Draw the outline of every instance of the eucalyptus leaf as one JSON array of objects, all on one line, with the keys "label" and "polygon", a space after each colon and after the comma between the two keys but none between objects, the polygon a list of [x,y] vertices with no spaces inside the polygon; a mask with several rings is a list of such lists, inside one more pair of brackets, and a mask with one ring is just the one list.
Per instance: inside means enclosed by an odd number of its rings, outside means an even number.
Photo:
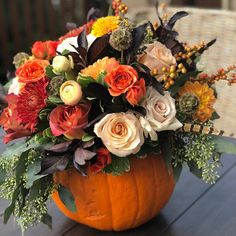
[{"label": "eucalyptus leaf", "polygon": [[118,157],[114,155],[112,155],[112,163],[107,166],[102,170],[106,173],[108,173],[114,175],[121,175],[125,173],[130,171],[130,159],[126,157],[124,158]]},{"label": "eucalyptus leaf", "polygon": [[46,213],[42,216],[41,221],[42,223],[46,225],[51,229],[52,229],[52,216],[47,213]]},{"label": "eucalyptus leaf", "polygon": [[74,154],[74,159],[77,164],[81,165],[85,165],[87,160],[89,160],[93,158],[96,154],[95,152],[92,152],[81,147],[77,148]]},{"label": "eucalyptus leaf", "polygon": [[63,104],[62,100],[58,97],[56,96],[50,95],[52,96],[49,96],[47,100],[52,103],[56,105],[61,104]]},{"label": "eucalyptus leaf", "polygon": [[44,175],[38,175],[39,171],[40,173],[41,167],[41,159],[35,159],[37,160],[32,163],[28,165],[27,170],[25,176],[25,187],[29,189],[30,188],[31,188],[34,182],[35,181],[39,179],[44,177]]},{"label": "eucalyptus leaf", "polygon": [[68,189],[61,185],[62,186],[59,186],[58,190],[59,196],[61,200],[67,208],[71,211],[76,212],[77,209],[76,208],[75,202],[74,198],[72,194]]},{"label": "eucalyptus leaf", "polygon": [[65,170],[69,162],[69,157],[65,155],[66,156],[51,156],[44,158],[41,162],[41,171],[37,174],[42,175],[48,175],[52,174],[56,172]]},{"label": "eucalyptus leaf", "polygon": [[23,152],[20,156],[18,162],[16,166],[15,172],[16,176],[16,183],[19,184],[19,182],[20,182],[22,178],[25,173],[26,167],[26,160],[28,157],[28,155],[29,151],[25,151],[27,152]]}]

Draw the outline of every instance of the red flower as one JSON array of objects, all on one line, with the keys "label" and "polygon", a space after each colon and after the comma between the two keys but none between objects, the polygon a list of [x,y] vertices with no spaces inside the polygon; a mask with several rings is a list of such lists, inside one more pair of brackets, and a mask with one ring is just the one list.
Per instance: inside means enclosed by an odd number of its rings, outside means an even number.
[{"label": "red flower", "polygon": [[134,106],[135,105],[137,105],[140,100],[144,97],[146,93],[145,80],[142,78],[134,84],[133,87],[131,87],[128,91],[126,95],[126,98],[130,104]]},{"label": "red flower", "polygon": [[90,166],[90,170],[94,173],[97,173],[103,170],[107,165],[111,164],[112,160],[111,159],[110,152],[105,148],[101,148],[97,150],[97,159],[95,163]]},{"label": "red flower", "polygon": [[30,60],[17,69],[16,74],[16,75],[18,78],[19,82],[26,83],[31,82],[35,82],[42,79],[44,76],[45,78],[45,69],[49,64],[50,63],[46,60],[36,59],[32,60]]},{"label": "red flower", "polygon": [[33,132],[35,131],[35,126],[37,125],[38,119],[38,115],[41,109],[43,109],[46,105],[46,101],[47,97],[46,88],[48,84],[48,82],[47,78],[45,78],[33,83],[27,83],[22,90],[18,98],[16,109],[18,114],[18,121],[24,124]]},{"label": "red flower", "polygon": [[6,97],[6,99],[8,103],[8,107],[4,109],[1,115],[0,116],[0,125],[2,126],[6,133],[5,137],[3,138],[3,142],[6,143],[7,143],[15,139],[23,137],[28,136],[31,134],[30,130],[24,125],[23,125],[17,120],[18,116],[17,110],[16,109],[18,97],[16,95],[12,94],[8,94]]},{"label": "red flower", "polygon": [[74,29],[70,31],[65,35],[59,38],[59,43],[60,43],[66,39],[71,37],[75,37],[80,35],[80,34],[84,29],[84,27],[86,27],[86,31],[88,35],[89,34],[91,30],[93,23],[94,25],[94,20],[91,21],[84,25],[78,28]]},{"label": "red flower", "polygon": [[88,114],[90,110],[91,106],[91,104],[87,102],[88,103],[82,103],[76,106],[66,106],[62,105],[55,108],[51,113],[49,118],[51,130],[52,130],[53,135],[58,136],[62,135],[62,134],[68,137],[68,138],[81,139],[84,133],[83,128],[85,128],[88,122]]},{"label": "red flower", "polygon": [[132,67],[127,65],[120,65],[117,67],[109,73],[107,75],[104,80],[108,84],[109,88],[109,91],[112,96],[118,96],[122,94],[127,92],[136,82],[138,79],[138,74],[136,70]]},{"label": "red flower", "polygon": [[58,44],[58,42],[54,41],[49,41],[41,42],[43,41],[39,41],[35,42],[32,48],[32,53],[36,58],[41,59],[51,60],[52,58],[56,56],[56,51]]}]

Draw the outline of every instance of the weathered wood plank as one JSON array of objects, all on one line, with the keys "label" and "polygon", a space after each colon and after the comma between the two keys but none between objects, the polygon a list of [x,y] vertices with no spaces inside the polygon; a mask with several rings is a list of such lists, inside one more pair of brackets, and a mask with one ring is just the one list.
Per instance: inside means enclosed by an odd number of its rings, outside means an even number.
[{"label": "weathered wood plank", "polygon": [[163,235],[168,236],[173,236],[171,235],[180,236],[198,236],[202,235],[215,236],[230,236],[235,235],[236,229],[236,190],[235,186],[236,172],[236,165],[234,165],[230,171],[214,186],[198,201],[180,218],[172,225],[170,227]]}]

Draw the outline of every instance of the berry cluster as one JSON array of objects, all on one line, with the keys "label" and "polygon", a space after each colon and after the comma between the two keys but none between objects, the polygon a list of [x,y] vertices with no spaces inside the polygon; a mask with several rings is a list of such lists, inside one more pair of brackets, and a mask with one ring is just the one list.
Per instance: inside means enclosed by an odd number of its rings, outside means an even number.
[{"label": "berry cluster", "polygon": [[122,14],[123,15],[127,13],[128,9],[127,5],[123,3],[122,4],[122,0],[113,0],[112,3],[112,7],[114,11],[116,16],[118,16]]}]

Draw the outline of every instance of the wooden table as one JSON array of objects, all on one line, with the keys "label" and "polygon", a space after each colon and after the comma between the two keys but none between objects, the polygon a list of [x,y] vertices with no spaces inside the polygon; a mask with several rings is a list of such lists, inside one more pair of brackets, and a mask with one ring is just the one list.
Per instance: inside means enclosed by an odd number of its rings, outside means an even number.
[{"label": "wooden table", "polygon": [[[161,236],[232,236],[236,235],[236,157],[232,156],[223,156],[223,167],[220,171],[221,177],[215,185],[211,186],[205,184],[191,174],[185,169],[182,174],[171,199],[167,205],[158,216],[146,224],[136,229],[125,232],[118,233],[114,232],[100,232],[78,224],[64,217],[51,202],[49,205],[50,212],[53,217],[53,230],[51,231],[44,225],[39,225],[25,233],[26,236],[134,236],[152,236],[156,235]],[[7,226],[0,223],[0,236],[20,236],[22,233],[12,218]],[[1,214],[6,204],[6,202],[0,200],[0,210]],[[2,221],[2,213],[1,215],[1,223]]]}]

